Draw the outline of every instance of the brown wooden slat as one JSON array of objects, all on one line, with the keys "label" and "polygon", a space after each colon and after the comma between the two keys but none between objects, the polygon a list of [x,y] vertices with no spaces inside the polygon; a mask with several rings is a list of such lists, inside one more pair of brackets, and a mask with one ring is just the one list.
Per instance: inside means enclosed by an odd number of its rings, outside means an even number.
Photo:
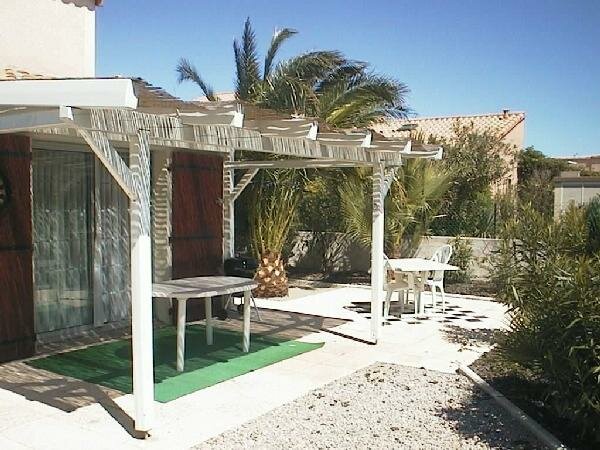
[{"label": "brown wooden slat", "polygon": [[35,338],[34,323],[33,294],[32,252],[31,187],[31,142],[28,137],[12,135],[0,136],[0,172],[6,180],[9,190],[8,202],[0,212],[0,362],[33,355]]}]

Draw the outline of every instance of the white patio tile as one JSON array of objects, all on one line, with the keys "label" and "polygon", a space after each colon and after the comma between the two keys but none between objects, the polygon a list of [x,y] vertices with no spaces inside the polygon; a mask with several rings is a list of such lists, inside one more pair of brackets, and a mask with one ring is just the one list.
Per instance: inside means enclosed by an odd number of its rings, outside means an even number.
[{"label": "white patio tile", "polygon": [[[291,300],[257,300],[260,306],[293,312],[343,318],[352,320],[335,328],[335,333],[322,331],[305,336],[300,340],[307,342],[325,342],[323,347],[294,357],[190,394],[165,404],[155,403],[156,424],[149,438],[144,441],[133,439],[100,404],[90,405],[68,414],[46,405],[31,401],[11,392],[0,390],[0,449],[15,448],[65,449],[74,448],[112,448],[184,449],[237,426],[263,414],[310,391],[377,361],[451,372],[460,364],[470,363],[487,349],[487,344],[473,345],[451,341],[445,329],[497,329],[505,326],[505,307],[497,303],[451,297],[449,302],[460,310],[471,311],[481,320],[470,322],[461,317],[446,323],[440,322],[441,316],[415,323],[409,315],[382,328],[380,341],[376,346],[343,337],[340,333],[364,339],[370,339],[370,321],[359,313],[346,308],[353,301],[369,301],[370,289],[362,287],[345,287],[293,293]],[[114,402],[127,413],[133,414],[134,407],[132,394],[116,398]],[[7,406],[11,414],[4,413]]]},{"label": "white patio tile", "polygon": [[30,447],[15,441],[10,440],[0,435],[0,449],[5,450],[30,450],[34,447]]},{"label": "white patio tile", "polygon": [[117,448],[134,448],[135,441],[127,442],[106,434],[91,431],[76,425],[68,418],[51,417],[7,429],[2,434],[4,438],[36,449],[53,450],[113,450]]}]

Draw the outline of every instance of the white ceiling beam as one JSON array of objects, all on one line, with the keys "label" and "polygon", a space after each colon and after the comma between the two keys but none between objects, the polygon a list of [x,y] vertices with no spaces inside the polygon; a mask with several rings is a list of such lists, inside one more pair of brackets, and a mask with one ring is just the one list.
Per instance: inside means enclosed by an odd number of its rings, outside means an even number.
[{"label": "white ceiling beam", "polygon": [[41,106],[47,106],[68,105],[74,107],[119,108],[128,108],[135,109],[138,105],[138,100],[134,90],[133,81],[129,79],[68,79],[38,80],[13,80],[0,82],[0,105]]}]

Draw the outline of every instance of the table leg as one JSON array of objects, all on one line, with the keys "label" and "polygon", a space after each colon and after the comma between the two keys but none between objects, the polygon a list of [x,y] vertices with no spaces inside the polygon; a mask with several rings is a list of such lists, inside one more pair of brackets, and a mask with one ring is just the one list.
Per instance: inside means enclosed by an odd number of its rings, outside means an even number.
[{"label": "table leg", "polygon": [[206,327],[206,341],[207,345],[213,345],[213,335],[212,312],[212,298],[204,298],[205,305]]},{"label": "table leg", "polygon": [[419,279],[416,283],[418,286],[417,291],[418,289],[419,305],[419,314],[424,316],[425,312],[424,303],[422,294],[424,290],[424,277],[428,274],[425,272],[421,272],[419,274],[418,273]]},{"label": "table leg", "polygon": [[[409,291],[412,291],[414,300],[414,312],[415,316],[418,315],[419,311],[418,306],[418,297],[416,288],[415,277],[413,273],[408,273],[407,275],[409,287]],[[408,302],[408,292],[407,294],[407,304]]]},{"label": "table leg", "polygon": [[250,319],[251,313],[250,308],[251,304],[250,291],[244,291],[243,316],[243,341],[242,346],[243,352],[248,352],[250,347]]},{"label": "table leg", "polygon": [[182,372],[184,369],[185,343],[186,310],[187,299],[183,298],[177,298],[177,348],[176,365],[177,371]]}]

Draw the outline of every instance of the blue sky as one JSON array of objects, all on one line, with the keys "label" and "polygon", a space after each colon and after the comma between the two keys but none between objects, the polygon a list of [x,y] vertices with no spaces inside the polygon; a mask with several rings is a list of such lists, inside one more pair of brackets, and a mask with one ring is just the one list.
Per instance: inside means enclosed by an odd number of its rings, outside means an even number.
[{"label": "blue sky", "polygon": [[393,77],[407,84],[411,90],[408,104],[419,116],[472,114],[498,112],[503,108],[526,112],[526,143],[549,155],[600,153],[600,1],[592,0],[414,1],[372,1],[255,0],[251,1],[173,0],[107,0],[98,12],[98,75],[140,76],[187,100],[201,94],[193,84],[177,85],[174,68],[180,56],[185,56],[192,60],[209,83],[218,91],[232,91],[234,70],[232,52],[232,38],[240,35],[245,17],[250,16],[257,34],[261,54],[275,28],[292,27],[300,33],[287,42],[280,56],[285,58],[303,51],[318,49],[338,49],[351,58],[369,62],[375,70]]}]

